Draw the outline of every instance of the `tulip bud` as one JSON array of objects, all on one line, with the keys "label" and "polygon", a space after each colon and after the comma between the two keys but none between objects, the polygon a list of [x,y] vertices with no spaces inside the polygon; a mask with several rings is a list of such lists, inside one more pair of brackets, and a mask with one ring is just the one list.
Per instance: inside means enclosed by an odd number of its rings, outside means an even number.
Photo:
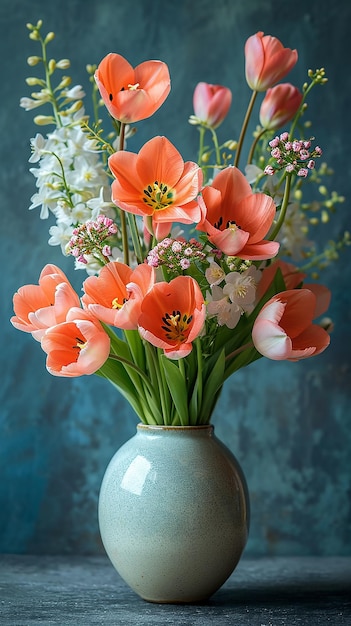
[{"label": "tulip bud", "polygon": [[297,112],[301,104],[303,96],[301,92],[295,87],[289,83],[282,83],[268,90],[262,102],[259,116],[261,126],[266,129],[275,130],[283,126],[293,118]]},{"label": "tulip bud", "polygon": [[193,104],[195,115],[199,120],[212,128],[217,128],[224,120],[230,108],[232,99],[232,94],[229,88],[218,85],[209,84],[204,82],[199,82],[194,90],[193,99]]},{"label": "tulip bud", "polygon": [[296,50],[292,50],[288,48],[284,48],[282,44],[277,38],[267,35],[265,36],[263,32],[258,32],[247,40],[245,46],[245,70],[247,82],[251,89],[260,92],[265,91],[280,81],[293,68],[297,61],[298,55]]}]

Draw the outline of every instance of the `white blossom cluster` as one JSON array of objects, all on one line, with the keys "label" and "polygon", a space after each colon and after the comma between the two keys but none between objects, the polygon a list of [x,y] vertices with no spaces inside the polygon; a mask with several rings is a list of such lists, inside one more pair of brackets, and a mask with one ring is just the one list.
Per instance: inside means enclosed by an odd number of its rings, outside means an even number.
[{"label": "white blossom cluster", "polygon": [[218,263],[212,262],[205,273],[207,279],[210,284],[211,292],[207,292],[206,297],[208,303],[207,310],[209,316],[217,316],[217,321],[220,326],[225,325],[229,328],[233,329],[238,323],[242,314],[252,312],[256,303],[256,287],[261,278],[261,272],[253,265],[241,272],[235,271],[226,274]]},{"label": "white blossom cluster", "polygon": [[[32,154],[28,162],[39,164],[29,170],[35,176],[37,191],[31,198],[30,210],[40,207],[40,219],[47,219],[51,213],[55,216],[56,223],[49,228],[50,237],[48,243],[53,246],[60,245],[63,253],[67,254],[66,248],[75,227],[89,220],[96,219],[99,214],[107,215],[113,219],[116,214],[116,208],[109,199],[111,195],[108,174],[101,158],[101,152],[96,141],[88,137],[81,127],[80,122],[84,115],[84,109],[82,108],[73,115],[61,117],[62,125],[45,136],[38,133],[31,140]],[[76,267],[82,267],[90,273],[95,271],[95,264],[92,258],[90,267],[76,262]]]}]

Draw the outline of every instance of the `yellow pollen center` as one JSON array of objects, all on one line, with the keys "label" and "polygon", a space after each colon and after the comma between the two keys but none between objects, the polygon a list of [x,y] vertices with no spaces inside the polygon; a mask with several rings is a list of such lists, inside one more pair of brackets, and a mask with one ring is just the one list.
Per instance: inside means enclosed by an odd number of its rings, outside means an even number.
[{"label": "yellow pollen center", "polygon": [[74,348],[79,348],[77,349],[82,350],[87,344],[88,343],[83,341],[78,337],[76,337],[77,341],[76,346],[75,344]]},{"label": "yellow pollen center", "polygon": [[122,308],[124,303],[122,303],[122,304],[118,302],[118,297],[117,297],[112,300],[112,308],[115,309],[120,309]]},{"label": "yellow pollen center", "polygon": [[139,88],[140,84],[138,83],[134,84],[128,84],[128,90],[132,90],[130,91],[137,90]]},{"label": "yellow pollen center", "polygon": [[245,297],[247,293],[247,286],[245,285],[238,285],[236,289],[236,295],[239,297]]},{"label": "yellow pollen center", "polygon": [[148,185],[143,191],[143,202],[149,206],[156,211],[158,210],[162,210],[173,204],[175,199],[175,190],[169,187],[164,183],[156,181],[153,183]]},{"label": "yellow pollen center", "polygon": [[180,343],[186,341],[188,333],[189,326],[192,320],[192,315],[188,315],[187,313],[182,314],[179,310],[171,313],[165,313],[164,317],[161,318],[164,324],[162,328],[165,332],[166,339],[172,341]]},{"label": "yellow pollen center", "polygon": [[230,222],[228,226],[230,230],[234,231],[235,232],[238,228],[238,227],[235,222]]}]

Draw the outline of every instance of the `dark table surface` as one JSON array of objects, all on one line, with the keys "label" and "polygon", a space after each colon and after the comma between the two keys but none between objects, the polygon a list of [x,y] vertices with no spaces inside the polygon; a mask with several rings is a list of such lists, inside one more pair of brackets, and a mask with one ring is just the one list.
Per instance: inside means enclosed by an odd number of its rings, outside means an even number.
[{"label": "dark table surface", "polygon": [[221,589],[207,603],[194,605],[173,605],[153,604],[143,601],[128,588],[104,556],[36,556],[2,555],[0,559],[0,625],[5,626],[79,625],[132,626],[193,626],[211,624],[218,626],[226,625],[245,626],[351,626],[351,557],[309,558],[267,558],[255,559],[243,558],[234,573]]}]

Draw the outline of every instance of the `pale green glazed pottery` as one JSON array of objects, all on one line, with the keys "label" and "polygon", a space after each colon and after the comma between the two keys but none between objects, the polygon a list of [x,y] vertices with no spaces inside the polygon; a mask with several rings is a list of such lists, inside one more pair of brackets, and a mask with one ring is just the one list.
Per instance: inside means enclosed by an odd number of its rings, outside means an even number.
[{"label": "pale green glazed pottery", "polygon": [[129,586],[146,601],[167,603],[187,603],[204,601],[220,588],[236,567],[247,541],[249,522],[249,503],[245,478],[236,459],[215,435],[213,426],[177,427],[140,425],[135,435],[119,449],[109,464],[102,482],[99,500],[99,524],[104,547],[114,567]]}]

